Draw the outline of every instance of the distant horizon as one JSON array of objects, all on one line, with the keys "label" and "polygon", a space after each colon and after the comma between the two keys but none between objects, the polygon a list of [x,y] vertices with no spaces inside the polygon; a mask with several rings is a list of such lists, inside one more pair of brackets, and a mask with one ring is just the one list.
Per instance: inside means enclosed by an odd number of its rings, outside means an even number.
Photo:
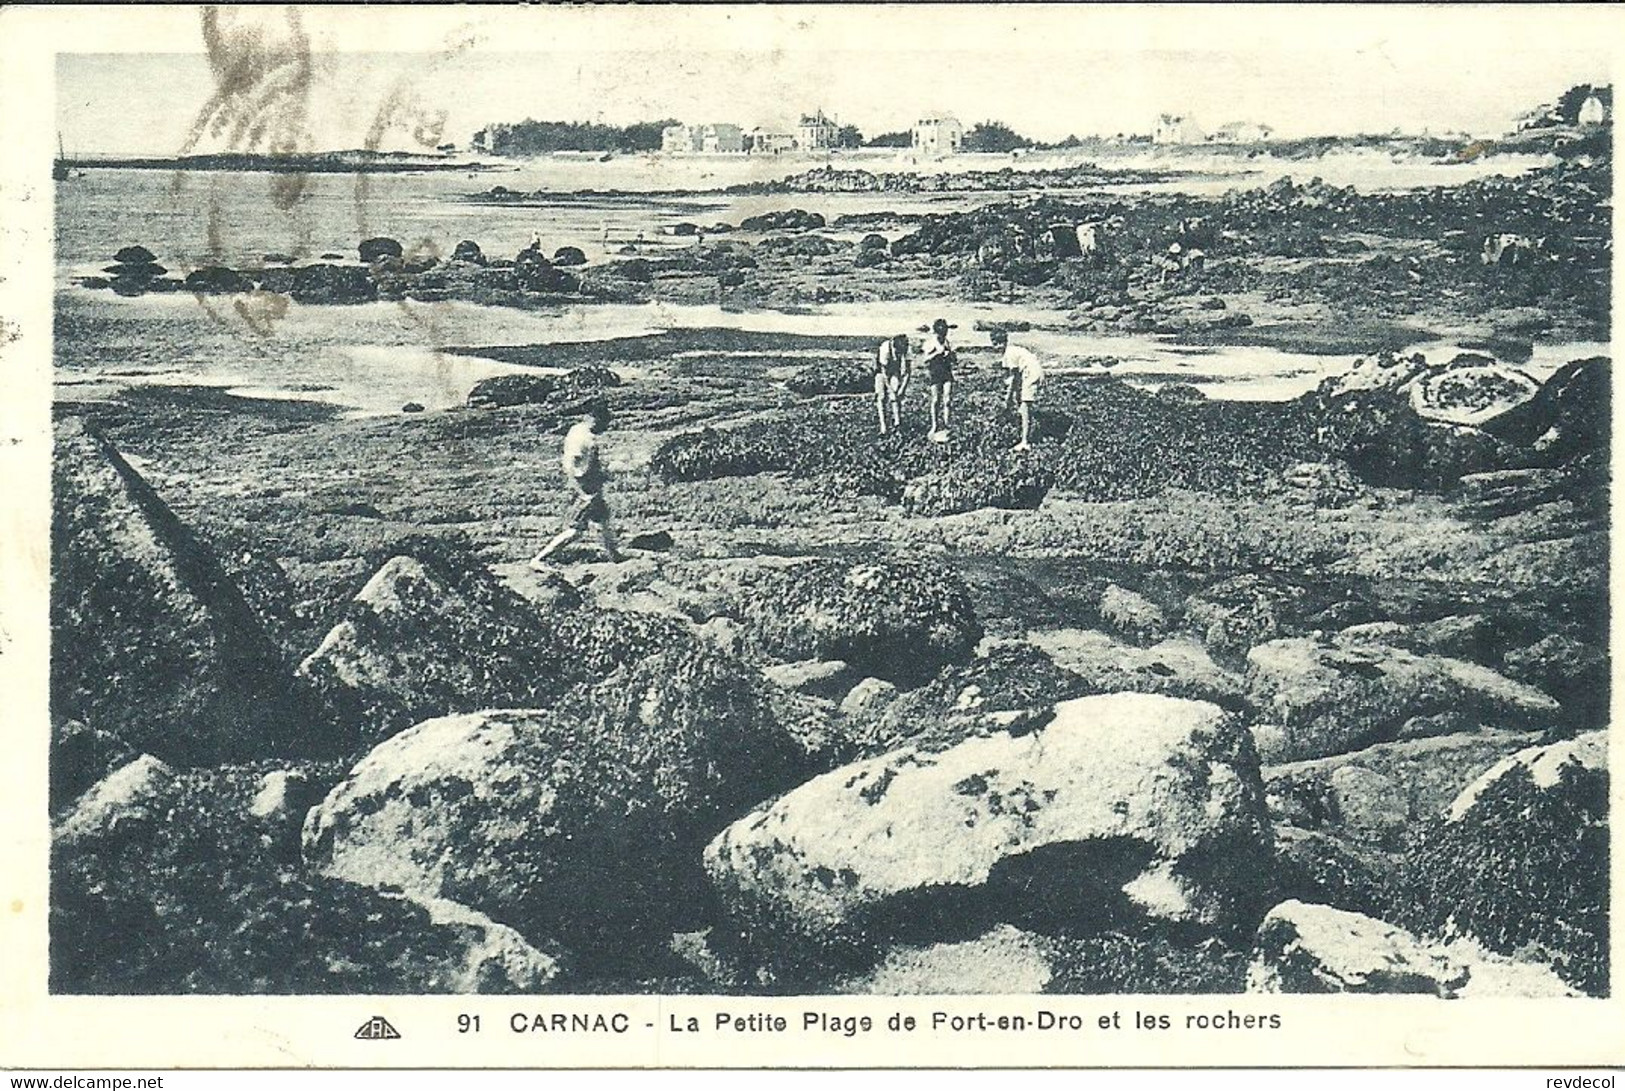
[{"label": "distant horizon", "polygon": [[[944,49],[835,48],[650,50],[609,46],[529,52],[311,53],[308,94],[274,122],[297,134],[299,151],[424,150],[428,137],[467,148],[473,133],[490,124],[536,120],[620,125],[659,120],[791,129],[799,114],[820,111],[871,136],[908,129],[920,117],[950,114],[966,126],[994,120],[1039,143],[1152,132],[1159,113],[1184,114],[1208,131],[1233,121],[1270,126],[1274,140],[1456,133],[1479,139],[1508,133],[1520,116],[1578,84],[1611,84],[1606,58],[1582,43],[1526,42],[1512,35],[1446,65],[1424,40],[1401,36],[1353,51],[1285,50],[1247,41],[1233,47],[1111,50],[1097,42],[1067,53],[1051,42]],[[211,133],[199,120],[217,87],[206,55],[199,53],[60,53],[57,58],[57,129],[70,156],[155,157],[197,152],[269,150],[263,131],[260,147],[230,146],[231,133]],[[622,9],[547,9],[547,19],[615,25]],[[971,40],[999,9],[967,6],[940,19],[964,23]],[[1094,16],[1042,8],[1037,14],[1085,30]],[[274,18],[261,30],[272,60],[279,56]],[[675,8],[692,24],[706,13]],[[872,16],[841,11],[848,23]]]}]

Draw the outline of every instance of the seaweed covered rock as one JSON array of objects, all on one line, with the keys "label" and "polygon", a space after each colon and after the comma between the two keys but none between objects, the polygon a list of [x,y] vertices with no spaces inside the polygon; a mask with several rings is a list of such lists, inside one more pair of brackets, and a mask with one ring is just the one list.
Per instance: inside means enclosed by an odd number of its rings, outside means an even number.
[{"label": "seaweed covered rock", "polygon": [[1313,638],[1287,638],[1261,644],[1249,651],[1249,698],[1276,729],[1258,733],[1259,750],[1267,762],[1288,762],[1343,753],[1396,738],[1407,721],[1420,716],[1457,712],[1471,720],[1512,728],[1544,728],[1561,712],[1558,703],[1546,694],[1481,665],[1450,657],[1417,653],[1380,644],[1355,641],[1321,642]]},{"label": "seaweed covered rock", "polygon": [[1550,377],[1533,397],[1484,425],[1485,429],[1504,441],[1519,447],[1524,465],[1558,466],[1587,453],[1608,451],[1611,433],[1611,360],[1607,357],[1595,357],[1569,362]]},{"label": "seaweed covered rock", "polygon": [[1055,474],[1035,461],[1011,458],[994,462],[978,461],[956,462],[942,469],[923,474],[909,481],[902,493],[902,506],[911,514],[926,516],[950,515],[986,508],[1036,510],[1055,483]]},{"label": "seaweed covered rock", "polygon": [[822,228],[826,225],[825,219],[821,214],[798,209],[790,209],[770,212],[744,218],[739,225],[739,230],[749,232],[792,231],[804,231]]},{"label": "seaweed covered rock", "polygon": [[378,288],[366,269],[358,266],[345,266],[329,264],[317,264],[296,268],[289,294],[293,300],[302,304],[349,304],[370,302],[377,299]]},{"label": "seaweed covered rock", "polygon": [[547,706],[572,685],[601,681],[617,669],[662,650],[689,651],[699,642],[683,623],[647,614],[585,607],[573,589],[550,595],[547,608],[521,597],[495,578],[479,560],[454,548],[435,549],[422,542],[412,556],[396,556],[382,566],[351,603],[347,614],[297,670],[326,699],[341,723],[357,725],[369,742],[429,717],[488,708]]},{"label": "seaweed covered rock", "polygon": [[478,265],[483,265],[486,259],[478,243],[472,240],[465,239],[458,242],[454,248],[451,257],[452,262],[461,262]]},{"label": "seaweed covered rock", "polygon": [[417,901],[291,870],[279,839],[261,836],[263,826],[248,817],[249,801],[261,778],[254,768],[230,767],[166,776],[143,796],[148,820],[96,825],[73,837],[59,836],[52,850],[50,927],[52,992],[62,993],[150,994],[535,992],[548,986],[558,972],[557,962],[513,931],[465,907],[443,901]]},{"label": "seaweed covered rock", "polygon": [[1046,726],[1019,734],[996,732],[937,751],[906,747],[819,776],[730,826],[704,850],[706,866],[725,909],[758,949],[772,957],[851,964],[872,963],[884,943],[932,943],[969,938],[1000,922],[1027,928],[1096,931],[1121,923],[1149,920],[1221,928],[1249,918],[1269,851],[1269,832],[1256,763],[1245,728],[1212,705],[1141,695],[1115,695],[1064,702]]},{"label": "seaweed covered rock", "polygon": [[1471,976],[1468,968],[1431,948],[1404,929],[1361,913],[1289,900],[1272,909],[1258,929],[1254,959],[1248,969],[1247,991],[1265,993],[1419,993],[1443,997],[1453,997]]},{"label": "seaweed covered rock", "polygon": [[1246,691],[1244,677],[1216,663],[1205,647],[1190,637],[1176,636],[1145,648],[1120,642],[1103,632],[1085,629],[1033,630],[1027,637],[1059,666],[1082,679],[1086,693],[1141,692],[1213,702],[1225,707],[1240,707]]},{"label": "seaweed covered rock", "polygon": [[136,751],[112,733],[92,728],[77,719],[52,722],[48,770],[50,812],[55,815],[103,778],[137,757]]},{"label": "seaweed covered rock", "polygon": [[1607,734],[1599,731],[1558,743],[1523,750],[1492,767],[1459,795],[1442,817],[1424,829],[1407,849],[1397,900],[1405,924],[1422,932],[1473,936],[1491,951],[1542,958],[1565,980],[1594,996],[1608,995],[1609,864]]},{"label": "seaweed covered rock", "polygon": [[1452,487],[1465,475],[1505,467],[1509,451],[1496,436],[1480,427],[1534,394],[1534,383],[1515,369],[1503,369],[1485,357],[1465,353],[1446,365],[1430,365],[1419,356],[1401,360],[1385,352],[1369,362],[1360,359],[1349,373],[1327,381],[1305,399],[1320,417],[1319,442],[1327,454],[1346,461],[1363,480],[1373,485],[1434,490]]},{"label": "seaweed covered rock", "polygon": [[1324,905],[1379,917],[1388,911],[1398,867],[1398,856],[1352,840],[1333,832],[1278,825],[1276,831],[1273,883],[1278,897]]},{"label": "seaweed covered rock", "polygon": [[491,707],[526,707],[558,693],[570,664],[557,661],[552,629],[543,615],[474,562],[446,556],[392,557],[363,587],[348,609],[348,614],[298,667],[297,673],[328,701],[340,723],[356,725],[365,737],[381,737],[432,716]]},{"label": "seaweed covered rock", "polygon": [[113,260],[117,263],[131,265],[148,265],[156,263],[156,257],[150,250],[140,245],[131,245],[119,249],[113,256]]},{"label": "seaweed covered rock", "polygon": [[799,369],[785,381],[792,392],[806,396],[858,394],[873,392],[876,374],[870,365],[862,361],[830,360],[811,364]]},{"label": "seaweed covered rock", "polygon": [[801,773],[797,750],[761,709],[739,708],[752,699],[719,656],[693,655],[678,661],[656,656],[605,686],[600,701],[584,697],[550,710],[489,711],[425,721],[372,750],[306,819],[305,859],[326,874],[374,887],[398,887],[418,897],[452,897],[517,928],[528,936],[554,936],[593,958],[634,965],[663,948],[672,930],[695,926],[704,885],[698,850],[730,819]]},{"label": "seaweed covered rock", "polygon": [[1109,628],[1136,643],[1143,644],[1155,643],[1166,635],[1168,620],[1160,607],[1145,596],[1112,583],[1102,593],[1099,605],[1100,618]]},{"label": "seaweed covered rock", "polygon": [[942,748],[995,726],[1000,713],[1047,712],[1054,704],[1094,692],[1075,674],[1058,666],[1039,649],[1023,641],[1003,641],[992,644],[967,663],[950,667],[928,683],[891,699],[864,731],[862,740],[867,753],[885,752],[905,743],[927,748]]},{"label": "seaweed covered rock", "polygon": [[1189,596],[1184,608],[1185,623],[1215,652],[1232,656],[1243,656],[1254,645],[1292,632],[1307,596],[1303,588],[1281,578],[1262,573],[1245,573],[1216,582]]},{"label": "seaweed covered rock", "polygon": [[846,661],[862,673],[908,686],[933,676],[943,665],[968,658],[984,634],[963,584],[948,571],[922,572],[919,567],[892,561],[852,564],[821,559],[760,571],[736,608],[750,641],[770,655],[784,660],[837,659]]},{"label": "seaweed covered rock", "polygon": [[212,551],[181,522],[152,488],[110,444],[74,419],[57,428],[52,477],[51,705],[54,719],[79,719],[92,728],[111,732],[132,746],[181,765],[276,755],[307,743],[308,713],[285,681],[285,668],[273,645]]},{"label": "seaweed covered rock", "polygon": [[587,261],[586,255],[580,248],[572,246],[561,246],[555,250],[552,260],[553,265],[561,267],[568,267],[585,265]]},{"label": "seaweed covered rock", "polygon": [[546,403],[559,388],[558,377],[550,374],[516,373],[488,377],[475,383],[466,398],[468,408],[501,408],[517,405]]},{"label": "seaweed covered rock", "polygon": [[579,409],[582,400],[621,384],[621,377],[609,368],[589,366],[570,370],[562,374],[543,374],[527,372],[493,376],[476,383],[467,397],[466,404],[471,408],[500,408],[524,404],[550,405],[561,413]]},{"label": "seaweed covered rock", "polygon": [[1550,633],[1529,645],[1507,651],[1503,660],[1505,673],[1551,694],[1559,700],[1570,723],[1584,727],[1605,721],[1609,705],[1611,674],[1608,653],[1597,645],[1558,633]]},{"label": "seaweed covered rock", "polygon": [[1392,849],[1398,847],[1405,834],[1436,816],[1463,788],[1502,758],[1529,745],[1536,736],[1526,732],[1486,730],[1381,744],[1346,754],[1264,767],[1273,818],[1310,829],[1333,830],[1353,840]]}]

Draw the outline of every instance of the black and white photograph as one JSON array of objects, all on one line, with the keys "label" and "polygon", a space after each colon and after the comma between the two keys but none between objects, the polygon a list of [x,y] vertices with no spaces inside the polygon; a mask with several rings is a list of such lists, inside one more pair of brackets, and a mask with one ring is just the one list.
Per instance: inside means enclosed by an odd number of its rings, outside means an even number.
[{"label": "black and white photograph", "polygon": [[1428,998],[1444,1015],[1477,1001],[1611,998],[1609,719],[1615,14],[1598,8],[1346,6],[1334,9],[972,4],[457,8],[419,35],[389,12],[256,5],[170,8],[151,50],[94,35],[46,55],[55,98],[4,106],[45,144],[27,214],[50,236],[47,340],[7,337],[47,358],[49,524],[33,547],[48,602],[39,718],[11,724],[42,755],[45,988],[51,997],[524,995],[486,1021],[565,1019],[549,997],[713,997],[737,1014],[792,997],[1004,997],[1035,1023],[1064,997],[1217,997],[1180,1026],[1264,1034],[1305,994]]}]

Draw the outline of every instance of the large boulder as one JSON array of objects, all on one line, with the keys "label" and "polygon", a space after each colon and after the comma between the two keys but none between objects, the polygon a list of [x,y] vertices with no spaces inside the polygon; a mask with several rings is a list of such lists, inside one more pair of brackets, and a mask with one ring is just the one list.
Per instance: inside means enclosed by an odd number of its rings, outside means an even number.
[{"label": "large boulder", "polygon": [[78,719],[96,729],[113,732],[130,745],[179,765],[287,753],[309,727],[307,714],[286,682],[285,668],[259,622],[210,549],[187,529],[146,481],[110,444],[74,419],[58,426],[53,463],[51,704],[54,719]]},{"label": "large boulder", "polygon": [[354,598],[346,615],[298,667],[296,673],[328,701],[338,722],[354,725],[376,738],[432,716],[491,707],[518,707],[549,702],[561,689],[560,675],[569,666],[552,659],[556,646],[546,617],[479,566],[428,554],[423,557],[398,556],[387,561]]},{"label": "large boulder", "polygon": [[1092,931],[1126,919],[1221,927],[1248,916],[1269,856],[1270,836],[1255,759],[1246,730],[1214,705],[1144,695],[1112,695],[1064,702],[1041,729],[973,737],[942,751],[906,747],[826,773],[732,824],[705,849],[705,864],[726,910],[759,949],[784,957],[872,963],[882,942],[927,943],[969,938],[999,922]]},{"label": "large boulder", "polygon": [[1273,818],[1306,828],[1334,830],[1357,841],[1396,848],[1405,834],[1436,816],[1467,785],[1502,758],[1528,745],[1534,737],[1528,733],[1489,730],[1407,741],[1384,743],[1347,754],[1264,767],[1264,775]]},{"label": "large boulder", "polygon": [[1403,360],[1384,353],[1325,383],[1309,398],[1322,418],[1321,438],[1328,454],[1346,460],[1363,479],[1372,484],[1414,488],[1449,488],[1464,475],[1504,467],[1509,451],[1490,429],[1494,421],[1535,397],[1534,382],[1522,373],[1478,354],[1462,354],[1445,364],[1430,364],[1419,355]]},{"label": "large boulder", "polygon": [[1406,722],[1418,717],[1457,712],[1471,720],[1508,728],[1548,727],[1561,709],[1554,698],[1481,665],[1450,657],[1418,653],[1366,641],[1325,642],[1305,637],[1270,641],[1251,649],[1249,660],[1249,697],[1272,728],[1257,732],[1260,752],[1266,762],[1291,762],[1343,753],[1398,737]]},{"label": "large boulder", "polygon": [[762,569],[736,607],[750,640],[768,654],[784,660],[818,659],[846,661],[863,674],[907,685],[927,680],[945,664],[969,658],[983,634],[965,586],[949,572],[894,561],[852,564],[815,559],[789,566]]},{"label": "large boulder", "polygon": [[[584,697],[553,710],[490,711],[429,720],[390,739],[368,754],[308,817],[304,833],[305,859],[325,874],[373,887],[398,887],[417,897],[452,898],[534,937],[555,937],[596,960],[636,962],[664,946],[672,931],[697,925],[704,885],[698,850],[728,821],[800,773],[793,746],[761,716],[731,714],[748,695],[734,695],[734,677],[715,660],[693,659],[685,673],[658,656],[646,669],[634,668],[612,686],[616,696],[598,704]],[[694,716],[698,701],[724,703]]]},{"label": "large boulder", "polygon": [[[488,918],[447,901],[418,901],[325,878],[302,875],[291,863],[280,838],[262,836],[267,823],[251,816],[251,798],[263,781],[255,767],[228,767],[217,770],[164,770],[149,757],[98,786],[57,830],[51,857],[51,988],[56,993],[164,994],[534,992],[547,986],[559,970],[554,958]],[[300,776],[320,776],[315,766],[300,770]]]},{"label": "large boulder", "polygon": [[451,256],[452,262],[460,262],[477,265],[484,265],[486,260],[481,248],[478,243],[472,240],[461,240],[455,246]]},{"label": "large boulder", "polygon": [[[525,599],[499,580],[476,558],[455,551],[426,549],[391,559],[370,579],[350,605],[347,616],[298,667],[298,674],[329,702],[338,722],[357,725],[371,741],[430,717],[489,708],[550,706],[569,686],[600,681],[619,668],[663,650],[686,653],[697,650],[699,640],[680,621],[643,614],[583,607],[573,590],[547,594],[548,607]],[[747,680],[751,673],[740,665],[738,675]]]},{"label": "large boulder", "polygon": [[1609,864],[1607,734],[1598,730],[1569,740],[1523,750],[1497,763],[1461,792],[1441,818],[1425,828],[1408,846],[1396,903],[1402,910],[1401,922],[1419,931],[1473,937],[1490,950],[1508,955],[1528,951],[1540,952],[1562,978],[1593,996],[1608,994]]},{"label": "large boulder", "polygon": [[349,304],[375,301],[378,294],[377,286],[364,267],[328,264],[316,264],[296,268],[289,294],[293,300],[302,304]]},{"label": "large boulder", "polygon": [[1451,998],[1471,977],[1468,967],[1450,959],[1398,926],[1355,912],[1289,900],[1272,909],[1258,929],[1254,959],[1248,970],[1248,991],[1264,993],[1418,993]]}]

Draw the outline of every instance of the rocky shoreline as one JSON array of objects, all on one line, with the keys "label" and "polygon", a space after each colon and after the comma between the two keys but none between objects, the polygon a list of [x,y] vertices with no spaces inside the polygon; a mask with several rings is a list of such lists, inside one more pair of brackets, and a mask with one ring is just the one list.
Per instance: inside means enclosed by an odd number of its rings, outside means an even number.
[{"label": "rocky shoreline", "polygon": [[668,236],[591,264],[574,244],[530,248],[510,258],[485,254],[476,240],[461,240],[446,254],[407,254],[397,239],[364,239],[355,262],[334,254],[304,265],[274,254],[255,268],[200,267],[175,276],[139,245],[121,250],[104,276],[81,278],[81,285],[127,295],[186,291],[201,295],[259,293],[307,304],[370,302],[377,299],[466,302],[527,307],[572,303],[661,301],[758,308],[936,298],[1015,303],[1065,312],[1070,330],[1160,334],[1195,343],[1303,345],[1310,351],[1359,351],[1372,346],[1399,348],[1447,333],[1496,351],[1515,351],[1535,337],[1606,341],[1610,276],[1608,218],[1600,196],[1611,191],[1610,166],[1567,163],[1512,179],[1493,178],[1456,187],[1372,195],[1291,179],[1219,197],[1026,197],[951,214],[865,213],[827,223],[822,215],[792,208],[732,224],[676,223]]},{"label": "rocky shoreline", "polygon": [[[988,349],[965,348],[953,442],[925,442],[921,392],[911,390],[900,434],[876,440],[863,339],[806,339],[707,329],[574,345],[470,349],[548,371],[486,379],[455,409],[354,419],[320,407],[153,386],[57,406],[52,565],[52,990],[60,993],[597,992],[789,993],[1404,992],[1446,997],[1607,994],[1610,360],[1578,358],[1542,380],[1518,368],[1515,351],[1397,356],[1392,326],[1502,340],[1608,330],[1597,171],[1581,168],[1381,198],[1315,185],[1100,205],[1041,198],[952,215],[828,224],[795,209],[705,243],[591,264],[563,247],[492,260],[470,239],[443,260],[371,238],[349,259],[169,273],[148,250],[120,250],[107,289],[282,297],[288,305],[431,297],[533,307],[547,301],[926,297],[927,292],[1069,305],[1077,327],[1229,337],[1303,329],[1364,340],[1360,364],[1290,403],[1218,402],[1173,383],[1151,393],[1099,372],[1047,377],[1030,453],[1019,454]],[[561,515],[557,436],[588,399],[609,404],[609,495],[631,557],[617,566],[580,551],[545,573],[525,565]],[[1541,257],[1503,264],[1480,260],[1484,216],[1507,233],[1547,233]],[[1173,238],[1205,261],[1161,266]],[[59,354],[91,335],[65,324]]]}]

